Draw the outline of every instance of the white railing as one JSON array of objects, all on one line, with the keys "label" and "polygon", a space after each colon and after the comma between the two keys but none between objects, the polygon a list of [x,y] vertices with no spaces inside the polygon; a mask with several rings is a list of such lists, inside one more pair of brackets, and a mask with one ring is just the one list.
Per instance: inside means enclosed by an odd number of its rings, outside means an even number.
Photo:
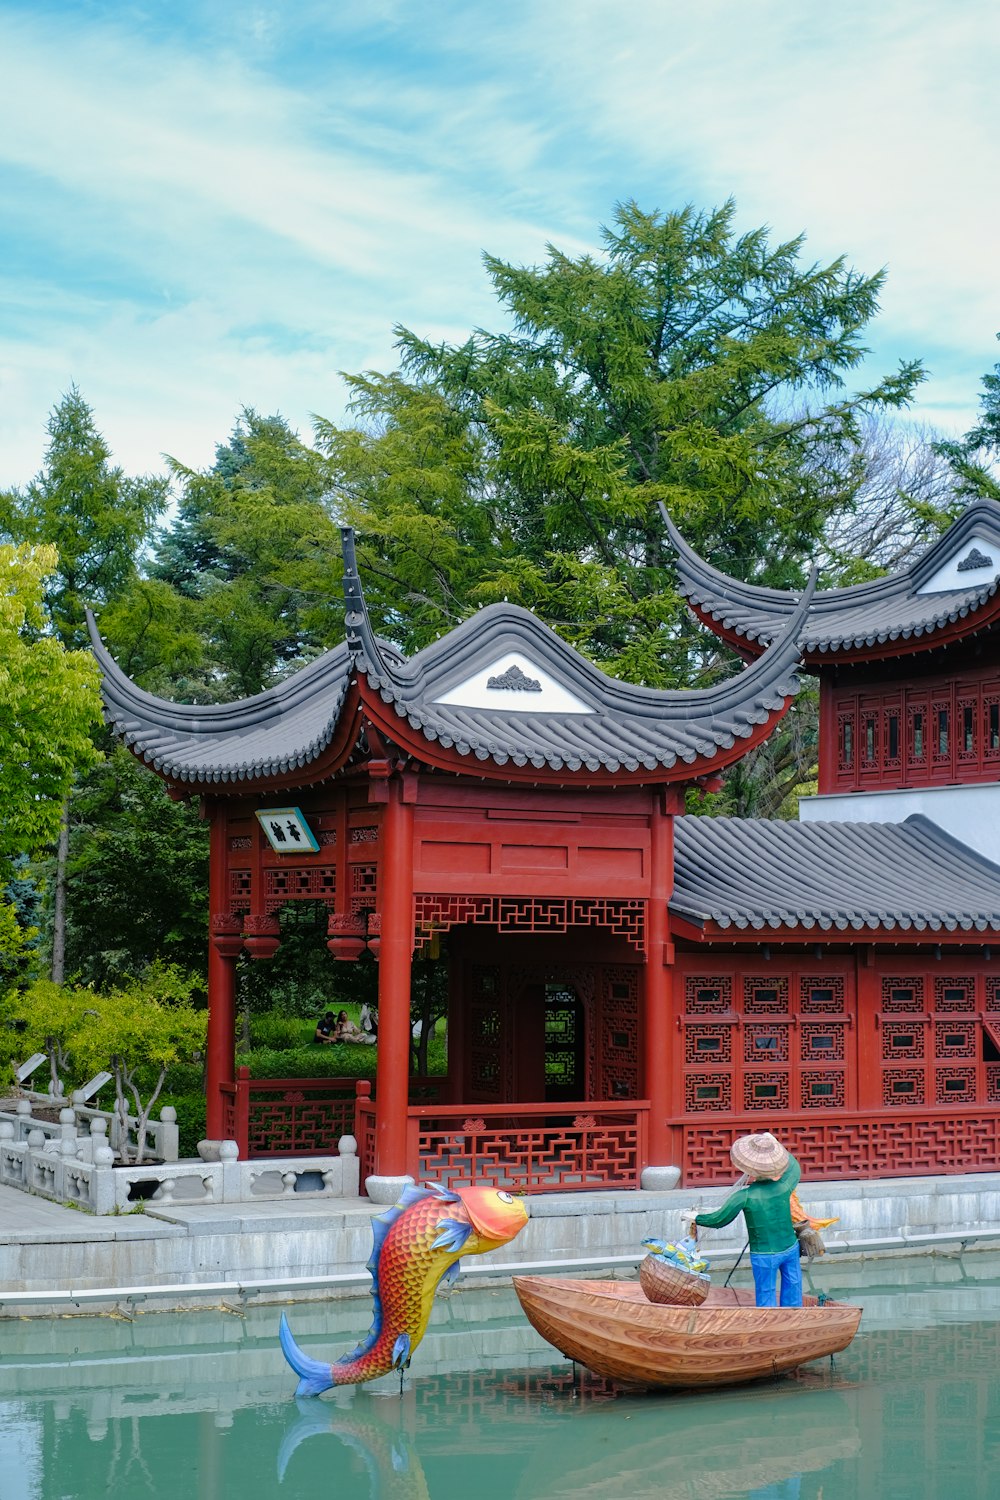
[{"label": "white railing", "polygon": [[[0,1183],[100,1214],[113,1214],[138,1210],[147,1202],[155,1205],[244,1202],[303,1194],[337,1198],[359,1196],[360,1176],[355,1137],[341,1136],[336,1156],[283,1158],[240,1163],[236,1142],[218,1142],[213,1160],[178,1159],[176,1114],[166,1106],[159,1121],[149,1122],[150,1147],[159,1160],[117,1166],[118,1157],[109,1142],[109,1127],[114,1119],[105,1112],[65,1104],[65,1099],[37,1095],[0,1104]],[[61,1104],[58,1123],[35,1118],[32,1107],[40,1102],[49,1110]]]}]

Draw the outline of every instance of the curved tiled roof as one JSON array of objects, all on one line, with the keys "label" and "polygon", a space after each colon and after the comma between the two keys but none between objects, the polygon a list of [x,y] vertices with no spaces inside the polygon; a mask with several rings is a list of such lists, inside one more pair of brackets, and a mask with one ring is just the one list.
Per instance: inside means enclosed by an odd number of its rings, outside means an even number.
[{"label": "curved tiled roof", "polygon": [[[561,771],[660,772],[679,765],[701,775],[717,757],[785,711],[798,690],[799,634],[815,584],[814,579],[786,621],[781,638],[751,667],[715,687],[697,690],[659,690],[625,684],[607,676],[525,609],[505,604],[490,605],[405,662],[389,660],[373,635],[357,571],[352,533],[343,530],[348,642],[359,670],[384,701],[423,738],[481,762]],[[500,702],[487,707],[440,701],[458,685],[512,653],[535,665],[585,711],[554,711],[514,709]]]},{"label": "curved tiled roof", "polygon": [[[494,765],[581,771],[661,773],[675,766],[699,776],[729,749],[757,735],[785,711],[798,690],[799,634],[814,583],[788,617],[782,635],[758,661],[731,680],[708,689],[659,691],[620,683],[601,672],[528,611],[500,604],[481,611],[408,661],[373,633],[358,578],[351,531],[344,529],[347,640],[274,687],[252,697],[221,705],[180,705],[143,691],[126,676],[103,646],[91,615],[87,621],[101,673],[105,716],[114,733],[167,780],[201,786],[232,787],[308,768],[332,742],[354,674],[360,671],[384,701],[426,741]],[[546,676],[557,697],[548,699],[539,688],[538,713],[524,707],[525,692],[497,693],[497,706],[479,707],[440,700],[505,655],[520,657]],[[523,689],[529,682],[516,666],[505,688]]]},{"label": "curved tiled roof", "polygon": [[[987,537],[1000,554],[1000,504],[985,500],[969,507],[947,532],[906,569],[894,575],[840,589],[816,592],[802,638],[803,653],[812,658],[928,637],[981,610],[998,593],[1000,579],[991,574],[965,588],[920,593],[942,564],[977,537]],[[793,593],[741,582],[714,568],[689,547],[661,504],[661,511],[676,555],[679,590],[709,623],[717,622],[722,630],[760,648],[775,639],[785,627],[798,602]]]},{"label": "curved tiled roof", "polygon": [[763,931],[780,928],[852,932],[873,929],[955,932],[1000,931],[1000,866],[993,864],[919,813],[897,824],[778,821],[687,816],[675,820],[675,886],[669,910],[697,925],[711,923],[722,929]]},{"label": "curved tiled roof", "polygon": [[88,611],[88,627],[102,676],[101,688],[105,718],[115,734],[165,778],[177,782],[215,785],[251,781],[308,766],[328,745],[335,730],[351,676],[352,664],[347,646],[344,642],[266,692],[231,703],[216,705],[186,705],[171,702],[141,690],[128,678],[104,647],[92,616]]}]

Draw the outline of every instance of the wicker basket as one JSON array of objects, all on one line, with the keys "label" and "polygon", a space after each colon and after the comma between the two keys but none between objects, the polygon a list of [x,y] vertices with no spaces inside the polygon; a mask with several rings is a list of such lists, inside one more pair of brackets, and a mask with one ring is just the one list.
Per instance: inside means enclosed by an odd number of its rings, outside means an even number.
[{"label": "wicker basket", "polygon": [[687,1271],[648,1254],[639,1267],[640,1284],[647,1299],[655,1303],[697,1306],[704,1302],[707,1296],[710,1284],[708,1280],[695,1273]]}]

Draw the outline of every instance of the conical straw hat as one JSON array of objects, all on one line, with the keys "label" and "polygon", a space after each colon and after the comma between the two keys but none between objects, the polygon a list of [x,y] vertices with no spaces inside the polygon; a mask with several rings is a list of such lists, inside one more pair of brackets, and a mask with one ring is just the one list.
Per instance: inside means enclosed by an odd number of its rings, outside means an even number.
[{"label": "conical straw hat", "polygon": [[731,1161],[741,1171],[753,1177],[779,1178],[789,1163],[789,1153],[771,1133],[764,1132],[743,1137],[736,1140],[731,1147]]}]

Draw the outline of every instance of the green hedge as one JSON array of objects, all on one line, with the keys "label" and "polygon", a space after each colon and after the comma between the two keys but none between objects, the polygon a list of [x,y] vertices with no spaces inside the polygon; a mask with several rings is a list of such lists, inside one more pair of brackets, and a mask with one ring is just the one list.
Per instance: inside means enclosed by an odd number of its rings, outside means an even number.
[{"label": "green hedge", "polygon": [[326,1045],[311,1044],[292,1049],[257,1048],[237,1055],[236,1065],[249,1067],[251,1078],[320,1078],[335,1077],[366,1078],[374,1080],[376,1071],[377,1050],[375,1046],[359,1044],[336,1044]]}]

